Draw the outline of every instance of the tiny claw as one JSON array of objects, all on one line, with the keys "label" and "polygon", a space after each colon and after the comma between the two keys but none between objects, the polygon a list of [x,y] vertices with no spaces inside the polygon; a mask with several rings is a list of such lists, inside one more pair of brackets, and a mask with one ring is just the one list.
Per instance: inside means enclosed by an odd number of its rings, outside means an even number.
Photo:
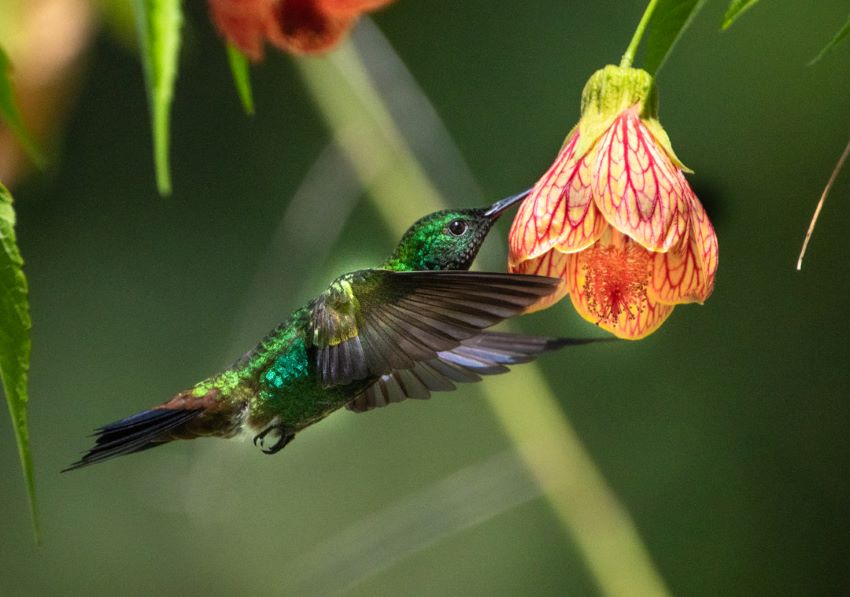
[{"label": "tiny claw", "polygon": [[[264,429],[253,438],[253,442],[255,446],[260,447],[261,451],[266,454],[275,454],[285,447],[295,436],[295,432],[290,428],[281,424],[276,425],[271,425]],[[277,430],[280,434],[276,442],[268,448],[265,448],[264,438],[273,430]]]},{"label": "tiny claw", "polygon": [[264,444],[264,438],[273,430],[277,428],[277,427],[273,425],[266,428],[259,433],[253,438],[253,442],[255,446],[263,448],[262,447]]},{"label": "tiny claw", "polygon": [[280,427],[281,434],[277,441],[269,449],[261,448],[264,453],[269,455],[277,453],[285,447],[295,437],[295,433],[291,429],[284,427]]}]

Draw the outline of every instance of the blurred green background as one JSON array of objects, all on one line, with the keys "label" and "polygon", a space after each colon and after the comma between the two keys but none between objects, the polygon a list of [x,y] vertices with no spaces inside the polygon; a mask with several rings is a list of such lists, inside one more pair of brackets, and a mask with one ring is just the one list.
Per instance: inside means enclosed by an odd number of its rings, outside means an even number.
[{"label": "blurred green background", "polygon": [[[31,287],[34,326],[30,416],[44,543],[34,547],[14,441],[6,422],[0,435],[0,504],[0,595],[280,594],[417,595],[593,595],[598,591],[573,542],[512,456],[510,442],[476,387],[359,416],[343,411],[311,429],[275,458],[260,455],[247,443],[204,440],[174,445],[67,475],[57,473],[87,447],[90,429],[147,407],[227,365],[338,273],[381,261],[396,242],[366,198],[338,206],[327,196],[312,209],[287,210],[329,142],[328,132],[289,57],[272,52],[253,72],[257,116],[245,118],[232,85],[223,48],[199,2],[189,10],[173,117],[173,198],[156,196],[142,74],[135,53],[102,31],[91,48],[54,168],[15,187],[19,239]],[[541,364],[564,410],[631,516],[670,591],[683,595],[834,595],[850,593],[850,320],[848,173],[841,177],[823,214],[802,273],[793,268],[813,206],[850,133],[850,47],[844,45],[814,68],[804,66],[848,16],[845,0],[763,2],[722,35],[718,29],[725,3],[711,1],[679,44],[659,77],[662,121],[718,231],[721,252],[716,291],[704,306],[679,307],[663,329],[642,342],[587,347],[548,356]],[[645,4],[637,1],[400,2],[373,17],[441,115],[478,184],[436,180],[456,207],[491,201],[530,185],[547,167],[578,114],[581,87],[593,70],[619,59]],[[521,320],[526,332],[572,335],[595,334],[567,303]],[[341,233],[330,250],[316,251],[296,234],[310,225],[297,218],[312,218]],[[484,263],[499,268],[508,221],[484,247]],[[504,378],[485,381],[496,393]]]}]

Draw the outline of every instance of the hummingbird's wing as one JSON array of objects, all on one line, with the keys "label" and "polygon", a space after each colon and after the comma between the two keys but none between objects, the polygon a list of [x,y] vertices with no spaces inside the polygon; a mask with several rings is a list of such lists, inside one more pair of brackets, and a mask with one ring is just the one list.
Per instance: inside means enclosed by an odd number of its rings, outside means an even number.
[{"label": "hummingbird's wing", "polygon": [[419,399],[428,399],[432,391],[450,391],[455,389],[455,384],[481,381],[481,375],[501,374],[509,371],[507,366],[531,361],[540,353],[570,345],[584,344],[597,341],[593,339],[577,339],[530,336],[506,333],[483,332],[478,335],[463,341],[454,349],[439,352],[434,359],[416,363],[412,369],[398,370],[384,375],[345,407],[353,412],[364,412],[410,398]]},{"label": "hummingbird's wing", "polygon": [[312,303],[311,324],[311,341],[316,350],[317,372],[324,387],[344,385],[360,380],[412,369],[418,364],[438,359],[438,354],[458,348],[464,341],[479,335],[482,330],[519,313],[532,304],[555,291],[560,283],[559,279],[526,275],[456,271],[395,272],[386,270],[365,270],[341,277],[324,293]]}]

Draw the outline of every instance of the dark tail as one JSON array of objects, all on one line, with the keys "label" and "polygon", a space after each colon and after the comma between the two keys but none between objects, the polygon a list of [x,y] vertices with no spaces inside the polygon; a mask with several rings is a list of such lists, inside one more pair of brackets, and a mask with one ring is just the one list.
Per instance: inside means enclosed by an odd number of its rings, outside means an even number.
[{"label": "dark tail", "polygon": [[112,423],[98,429],[94,435],[97,439],[94,446],[77,461],[61,472],[65,472],[107,460],[119,456],[142,451],[168,442],[173,439],[169,433],[198,416],[205,409],[176,409],[154,408]]}]

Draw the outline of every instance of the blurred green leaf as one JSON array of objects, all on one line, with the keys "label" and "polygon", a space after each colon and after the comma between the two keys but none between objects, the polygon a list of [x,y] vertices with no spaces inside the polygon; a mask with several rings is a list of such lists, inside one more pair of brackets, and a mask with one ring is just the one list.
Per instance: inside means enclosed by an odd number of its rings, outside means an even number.
[{"label": "blurred green leaf", "polygon": [[253,97],[250,78],[249,63],[247,57],[235,47],[231,44],[227,44],[227,53],[233,80],[247,115],[254,115],[254,110]]},{"label": "blurred green leaf", "polygon": [[831,51],[841,42],[850,36],[850,16],[845,23],[832,39],[818,54],[818,55],[809,62],[809,67],[822,59],[827,54]]},{"label": "blurred green leaf", "polygon": [[11,79],[12,65],[4,50],[0,46],[0,117],[7,125],[19,142],[21,146],[36,167],[43,170],[45,163],[44,157],[25,127],[18,108],[15,102],[12,90]]},{"label": "blurred green leaf", "polygon": [[731,26],[743,13],[753,7],[759,0],[732,0],[729,5],[724,15],[721,27],[724,30]]},{"label": "blurred green leaf", "polygon": [[705,5],[705,0],[660,0],[649,23],[644,56],[643,68],[653,76],[660,70],[673,47],[699,10]]},{"label": "blurred green leaf", "polygon": [[94,4],[98,9],[98,17],[103,26],[104,30],[123,46],[134,49],[137,47],[137,28],[135,22],[135,9],[132,3],[125,0],[94,0]]},{"label": "blurred green leaf", "polygon": [[37,542],[39,535],[36,508],[34,475],[30,449],[27,419],[28,379],[31,345],[30,335],[31,321],[29,311],[27,281],[22,270],[23,262],[17,246],[14,228],[15,214],[12,204],[12,197],[4,186],[0,183],[0,375],[17,442],[19,455],[27,489],[34,528]]},{"label": "blurred green leaf", "polygon": [[178,67],[177,63],[180,45],[181,24],[183,20],[180,0],[135,0],[136,22],[151,114],[157,184],[160,194],[166,195],[171,193],[171,182],[169,160],[170,113]]}]

